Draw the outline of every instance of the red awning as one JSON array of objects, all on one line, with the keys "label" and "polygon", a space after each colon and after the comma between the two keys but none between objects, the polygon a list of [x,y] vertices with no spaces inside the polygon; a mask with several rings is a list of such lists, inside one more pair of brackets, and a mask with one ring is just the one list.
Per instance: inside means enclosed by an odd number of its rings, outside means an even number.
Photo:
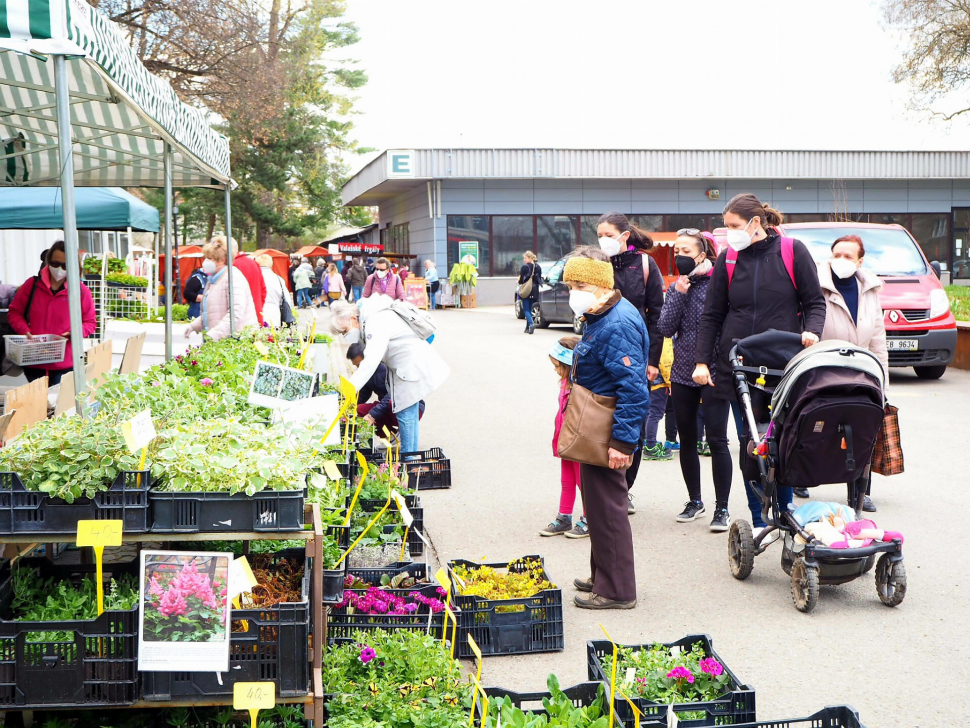
[{"label": "red awning", "polygon": [[308,258],[324,257],[329,256],[329,251],[323,247],[317,246],[304,246],[295,252],[295,255]]}]

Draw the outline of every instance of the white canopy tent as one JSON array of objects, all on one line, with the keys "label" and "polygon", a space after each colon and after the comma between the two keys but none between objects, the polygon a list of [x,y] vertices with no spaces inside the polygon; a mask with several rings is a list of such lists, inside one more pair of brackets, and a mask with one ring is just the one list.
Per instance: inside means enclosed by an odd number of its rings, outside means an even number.
[{"label": "white canopy tent", "polygon": [[[77,231],[74,204],[74,186],[152,186],[165,188],[164,245],[166,260],[171,262],[172,188],[188,186],[223,188],[225,192],[226,232],[231,237],[229,141],[210,128],[204,111],[184,105],[167,83],[147,72],[118,28],[82,0],[0,0],[0,186],[44,185],[61,187],[73,342],[82,342]],[[78,393],[85,389],[82,346],[72,346],[75,382]],[[171,358],[172,341],[171,295],[166,296],[166,357]],[[171,291],[171,266],[166,266],[165,289]],[[228,264],[232,265],[231,245]]]}]

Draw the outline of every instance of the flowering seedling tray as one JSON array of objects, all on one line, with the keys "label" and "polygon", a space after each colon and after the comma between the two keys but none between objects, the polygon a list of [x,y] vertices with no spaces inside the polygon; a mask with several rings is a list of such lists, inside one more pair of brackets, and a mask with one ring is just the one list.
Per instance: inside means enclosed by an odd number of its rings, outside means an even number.
[{"label": "flowering seedling tray", "polygon": [[306,489],[260,491],[252,496],[242,493],[232,494],[216,492],[163,492],[152,490],[149,494],[152,522],[151,533],[278,532],[303,530]]},{"label": "flowering seedling tray", "polygon": [[407,473],[409,489],[426,490],[447,489],[452,487],[452,480],[450,459],[446,457],[440,448],[432,448],[425,451],[400,453],[400,460]]},{"label": "flowering seedling tray", "polygon": [[132,472],[122,471],[108,490],[98,493],[92,498],[80,498],[71,503],[59,498],[51,497],[42,492],[26,490],[18,472],[0,472],[0,535],[20,535],[75,534],[79,520],[123,520],[125,533],[145,533],[148,528],[150,470]]},{"label": "flowering seedling tray", "polygon": [[[448,570],[453,590],[452,602],[462,610],[458,620],[457,657],[470,659],[473,655],[466,636],[472,635],[484,656],[522,654],[559,651],[564,650],[564,632],[562,592],[560,588],[549,588],[527,598],[489,599],[472,595],[463,595],[453,573],[456,566],[474,567],[485,566],[522,573],[527,570],[524,565],[503,563],[479,563],[463,560],[449,561]],[[538,556],[522,557],[540,562],[543,577],[552,583],[545,571],[542,558]]]},{"label": "flowering seedling tray", "polygon": [[[376,591],[345,590],[343,601],[330,609],[328,625],[328,641],[333,644],[350,642],[355,631],[413,631],[428,632],[438,638],[442,638],[442,631],[445,627],[444,597],[438,591],[438,584],[410,589],[381,589]],[[375,605],[366,612],[360,609],[354,613],[348,613],[348,605],[354,597]],[[403,614],[393,614],[393,606],[399,600],[405,601]],[[388,608],[381,613],[379,603],[389,604]],[[459,610],[454,610],[460,620]]]},{"label": "flowering seedling tray", "polygon": [[272,564],[277,567],[284,558],[304,567],[300,601],[280,603],[274,606],[231,610],[233,626],[230,641],[229,673],[196,672],[143,672],[142,695],[145,701],[166,701],[184,697],[232,695],[235,682],[274,682],[278,697],[305,696],[309,690],[310,586],[310,562],[301,548],[280,551],[272,557]]},{"label": "flowering seedling tray", "polygon": [[[418,495],[404,495],[405,504],[413,517],[413,523],[409,530],[407,539],[408,551],[411,557],[418,557],[424,554],[424,543],[415,531],[424,534],[424,510]],[[376,513],[384,507],[386,501],[368,499],[357,501],[362,511]],[[389,509],[397,511],[397,505],[392,502]]]},{"label": "flowering seedling tray", "polygon": [[[742,684],[715,651],[709,635],[690,635],[671,643],[659,643],[676,654],[690,651],[694,645],[700,643],[707,658],[715,658],[729,678],[728,691],[716,700],[673,704],[674,713],[693,712],[705,712],[705,718],[679,721],[678,725],[684,727],[744,724],[756,721],[755,691],[752,687]],[[608,640],[587,641],[587,663],[589,680],[604,682],[609,690],[610,679],[604,658],[612,655],[613,646]],[[641,724],[644,728],[667,725],[668,706],[634,696],[628,692],[628,696],[641,712]],[[626,701],[617,695],[615,699],[616,715],[629,725],[633,725],[633,713]],[[621,645],[635,650],[652,648],[654,643],[635,645]],[[623,684],[625,676],[617,673],[617,682]]]},{"label": "flowering seedling tray", "polygon": [[[11,606],[14,596],[14,576],[6,570],[0,588],[0,710],[19,710],[50,707],[72,707],[83,708],[130,705],[137,700],[139,677],[137,666],[138,607],[128,610],[107,610],[93,620],[11,621]],[[59,581],[76,581],[96,573],[95,565],[55,565],[44,557],[20,559],[18,568],[36,568],[43,579],[54,577]],[[104,564],[106,580],[124,574],[136,574],[138,562],[125,564]],[[40,633],[65,632],[70,638],[62,641],[53,636],[42,641],[29,640],[30,635]]]}]

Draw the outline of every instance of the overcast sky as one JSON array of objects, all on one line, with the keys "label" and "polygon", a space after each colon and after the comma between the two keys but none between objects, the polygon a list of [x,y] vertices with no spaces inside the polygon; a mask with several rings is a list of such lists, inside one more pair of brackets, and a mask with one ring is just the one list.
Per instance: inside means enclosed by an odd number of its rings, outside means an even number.
[{"label": "overcast sky", "polygon": [[[970,149],[970,118],[947,125],[907,109],[909,89],[892,83],[891,71],[904,43],[883,26],[880,0],[348,0],[347,18],[358,24],[362,40],[348,52],[369,75],[369,83],[360,90],[354,120],[359,145],[378,148],[477,147],[856,149]],[[348,159],[355,170],[371,159]]]}]

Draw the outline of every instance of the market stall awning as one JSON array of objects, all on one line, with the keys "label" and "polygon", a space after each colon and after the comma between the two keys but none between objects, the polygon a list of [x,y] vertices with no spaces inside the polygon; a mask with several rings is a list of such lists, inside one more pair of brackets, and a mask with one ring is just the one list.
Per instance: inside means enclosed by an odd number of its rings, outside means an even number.
[{"label": "market stall awning", "polygon": [[318,246],[303,246],[293,254],[303,257],[309,258],[324,257],[330,255],[329,251],[325,248]]},{"label": "market stall awning", "polygon": [[[119,188],[90,188],[77,189],[75,204],[78,229],[95,230],[125,230],[129,228],[140,231],[159,232],[159,213],[157,209]],[[33,229],[38,230],[61,229],[63,225],[63,215],[61,189],[52,187],[11,188],[0,193],[0,229]]]},{"label": "market stall awning", "polygon": [[0,0],[0,178],[0,185],[59,186],[54,66],[46,56],[53,54],[74,56],[67,61],[74,147],[74,179],[77,186],[164,186],[163,153],[165,141],[174,147],[172,178],[173,186],[222,186],[230,181],[228,140],[210,128],[206,112],[183,104],[168,83],[150,73],[142,64],[119,29],[84,0]]}]

